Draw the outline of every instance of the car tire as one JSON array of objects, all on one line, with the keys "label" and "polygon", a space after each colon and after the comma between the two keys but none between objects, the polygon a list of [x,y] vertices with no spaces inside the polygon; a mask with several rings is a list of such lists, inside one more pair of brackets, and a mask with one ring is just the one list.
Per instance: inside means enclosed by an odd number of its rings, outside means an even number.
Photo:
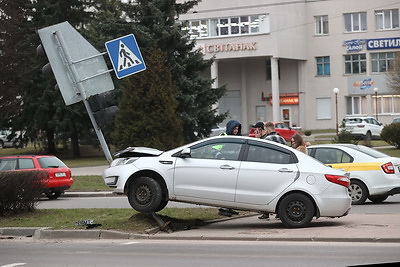
[{"label": "car tire", "polygon": [[130,186],[128,193],[128,199],[130,204],[132,208],[139,212],[143,212],[146,213],[150,212],[154,212],[162,206],[163,197],[161,185],[154,179],[150,177],[139,177],[134,179],[134,180]]},{"label": "car tire", "polygon": [[364,203],[369,196],[369,193],[367,188],[364,183],[358,180],[351,180],[351,181],[350,185],[348,189],[349,195],[351,197],[352,201],[352,205],[359,205]]},{"label": "car tire", "polygon": [[46,197],[52,200],[56,199],[61,196],[61,192],[59,191],[50,191],[52,192],[47,192],[45,193]]},{"label": "car tire", "polygon": [[163,195],[163,198],[160,204],[154,211],[155,212],[156,212],[160,211],[165,208],[166,204],[167,205],[169,201],[168,197]]},{"label": "car tire", "polygon": [[388,195],[377,195],[373,196],[369,196],[368,198],[371,202],[376,203],[376,204],[381,203],[387,199],[388,197]]},{"label": "car tire", "polygon": [[294,193],[286,196],[282,199],[279,205],[278,210],[278,216],[284,225],[289,228],[297,228],[306,227],[311,221],[315,214],[315,207],[312,201],[306,196],[302,194],[298,193]]}]

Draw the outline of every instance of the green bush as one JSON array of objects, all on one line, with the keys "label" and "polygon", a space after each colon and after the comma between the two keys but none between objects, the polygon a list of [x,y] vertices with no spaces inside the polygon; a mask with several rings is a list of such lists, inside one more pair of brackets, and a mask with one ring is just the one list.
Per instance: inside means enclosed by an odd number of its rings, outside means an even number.
[{"label": "green bush", "polygon": [[381,136],[382,140],[383,140],[389,144],[395,146],[396,148],[400,148],[400,123],[392,123],[392,124],[385,125],[381,133]]},{"label": "green bush", "polygon": [[33,211],[37,201],[40,197],[44,189],[45,181],[47,178],[47,172],[43,171],[2,171],[0,174],[0,216],[6,216],[26,212]]},{"label": "green bush", "polygon": [[357,144],[358,142],[358,140],[354,140],[354,138],[351,134],[351,132],[345,130],[345,122],[343,121],[339,132],[338,133],[338,134],[333,140],[334,143],[344,143]]}]

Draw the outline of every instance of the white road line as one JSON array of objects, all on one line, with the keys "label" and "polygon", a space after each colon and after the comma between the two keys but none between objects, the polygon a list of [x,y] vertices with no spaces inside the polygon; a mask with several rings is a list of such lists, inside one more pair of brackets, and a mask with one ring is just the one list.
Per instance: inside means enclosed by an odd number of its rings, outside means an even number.
[{"label": "white road line", "polygon": [[120,244],[121,245],[128,245],[141,243],[139,242],[135,241],[137,242],[128,242]]},{"label": "white road line", "polygon": [[11,263],[13,264],[9,264],[0,266],[1,267],[13,267],[25,265],[27,263]]}]

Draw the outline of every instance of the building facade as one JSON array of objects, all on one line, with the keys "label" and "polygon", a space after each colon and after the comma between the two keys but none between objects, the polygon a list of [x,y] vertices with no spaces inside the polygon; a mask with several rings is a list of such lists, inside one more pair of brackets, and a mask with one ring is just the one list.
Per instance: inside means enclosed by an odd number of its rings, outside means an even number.
[{"label": "building facade", "polygon": [[399,2],[394,0],[273,0],[249,0],[245,1],[223,0],[203,0],[200,4],[180,18],[191,37],[196,39],[197,48],[202,51],[206,59],[214,57],[215,61],[207,75],[215,80],[215,86],[226,85],[228,91],[218,104],[220,113],[229,111],[228,119],[237,119],[243,124],[243,132],[248,131],[250,126],[258,121],[283,121],[291,126],[299,126],[305,129],[334,129],[343,117],[352,115],[375,116],[383,123],[390,123],[394,117],[400,116],[400,93],[390,89],[387,82],[387,69],[394,64],[396,52],[400,52]]}]

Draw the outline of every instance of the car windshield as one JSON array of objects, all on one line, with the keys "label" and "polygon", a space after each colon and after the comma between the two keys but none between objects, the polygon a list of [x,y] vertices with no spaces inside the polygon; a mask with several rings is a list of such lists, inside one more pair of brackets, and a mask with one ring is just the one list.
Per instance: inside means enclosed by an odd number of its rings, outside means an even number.
[{"label": "car windshield", "polygon": [[53,168],[66,167],[66,166],[61,160],[56,157],[41,157],[43,158],[38,158],[38,161],[42,169],[43,168]]},{"label": "car windshield", "polygon": [[356,146],[355,149],[356,149],[363,153],[373,157],[376,158],[391,157],[388,155],[371,148],[364,146]]}]

